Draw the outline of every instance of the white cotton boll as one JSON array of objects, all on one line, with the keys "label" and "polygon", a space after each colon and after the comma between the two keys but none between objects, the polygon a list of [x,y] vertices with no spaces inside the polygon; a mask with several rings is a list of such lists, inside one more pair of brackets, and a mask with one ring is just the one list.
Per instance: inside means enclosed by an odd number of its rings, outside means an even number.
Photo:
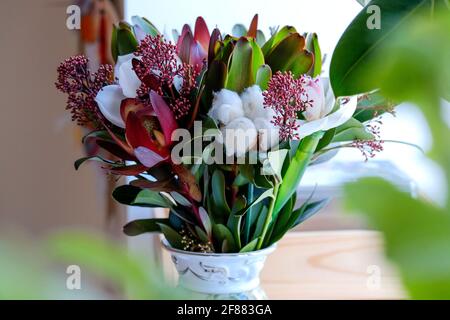
[{"label": "white cotton boll", "polygon": [[256,146],[257,140],[257,132],[254,123],[249,119],[245,117],[240,117],[232,121],[222,129],[222,134],[223,134],[226,153],[227,157],[234,155],[238,157],[242,157],[251,149]]},{"label": "white cotton boll", "polygon": [[236,105],[222,104],[217,108],[216,115],[216,120],[225,125],[227,125],[232,121],[236,119],[244,116],[244,114],[243,109]]},{"label": "white cotton boll", "polygon": [[254,85],[244,90],[244,91],[241,95],[242,102],[245,116],[253,120],[257,118],[263,117],[267,117],[267,113],[269,109],[264,108],[264,98],[261,90],[258,85]]},{"label": "white cotton boll", "polygon": [[271,121],[264,118],[255,118],[254,123],[255,127],[258,133],[258,145],[259,151],[267,151],[279,144],[279,130]]},{"label": "white cotton boll", "polygon": [[219,105],[227,104],[232,106],[236,108],[237,109],[242,109],[242,103],[241,99],[237,93],[233,91],[226,89],[222,89],[221,91],[214,93],[214,99],[213,97],[212,107],[221,106]]}]

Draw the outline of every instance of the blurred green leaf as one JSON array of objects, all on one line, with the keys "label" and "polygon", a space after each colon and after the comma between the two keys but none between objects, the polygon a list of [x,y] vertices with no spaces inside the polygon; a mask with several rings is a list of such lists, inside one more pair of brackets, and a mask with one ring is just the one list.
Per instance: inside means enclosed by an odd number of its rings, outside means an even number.
[{"label": "blurred green leaf", "polygon": [[153,37],[154,37],[160,34],[156,27],[148,20],[145,18],[137,16],[133,16],[131,19],[133,24],[137,25],[147,34]]},{"label": "blurred green leaf", "polygon": [[144,233],[155,232],[161,232],[161,230],[158,224],[169,224],[169,219],[138,219],[140,220],[135,220],[128,223],[124,226],[123,230],[126,235],[131,236],[136,236]]},{"label": "blurred green leaf", "polygon": [[116,188],[112,195],[115,200],[122,204],[133,206],[152,207],[159,207],[166,208],[171,206],[169,202],[162,197],[159,193],[148,189],[143,189],[129,185],[124,185]]},{"label": "blurred green leaf", "polygon": [[334,137],[332,141],[335,142],[342,142],[358,140],[374,140],[374,135],[367,131],[365,125],[353,118],[350,118],[347,122],[340,126],[336,128]]},{"label": "blurred green leaf", "polygon": [[381,29],[369,29],[367,26],[368,18],[374,13],[367,13],[364,8],[352,22],[341,37],[334,51],[331,62],[330,69],[330,79],[335,96],[349,96],[370,91],[375,88],[370,86],[364,79],[372,74],[367,69],[371,59],[379,54],[382,47],[391,40],[395,30],[409,21],[414,18],[415,14],[423,8],[430,7],[432,2],[431,0],[373,0],[370,4],[380,7],[381,17]]}]

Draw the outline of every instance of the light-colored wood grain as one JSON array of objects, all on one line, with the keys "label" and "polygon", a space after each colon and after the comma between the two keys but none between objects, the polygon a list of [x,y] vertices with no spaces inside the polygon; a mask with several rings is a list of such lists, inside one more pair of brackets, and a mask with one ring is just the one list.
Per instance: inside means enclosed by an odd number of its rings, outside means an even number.
[{"label": "light-colored wood grain", "polygon": [[[400,280],[392,265],[387,262],[383,255],[383,248],[381,238],[378,232],[358,230],[345,231],[291,232],[278,243],[277,250],[269,256],[261,276],[262,286],[270,299],[401,299],[406,297],[401,285]],[[168,255],[164,252],[163,264],[168,276],[173,282],[176,278],[175,271]]]},{"label": "light-colored wood grain", "polygon": [[382,242],[379,234],[372,231],[322,231],[318,232],[292,232],[278,243],[278,248],[268,259],[262,274],[262,281],[263,287],[271,299],[397,299],[405,297],[398,277],[393,268],[384,258],[382,250]]}]

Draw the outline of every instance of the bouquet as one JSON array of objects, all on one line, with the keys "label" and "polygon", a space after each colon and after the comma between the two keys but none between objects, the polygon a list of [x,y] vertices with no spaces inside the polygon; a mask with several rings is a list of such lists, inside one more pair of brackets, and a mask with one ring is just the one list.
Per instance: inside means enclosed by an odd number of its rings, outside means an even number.
[{"label": "bouquet", "polygon": [[86,57],[76,56],[65,60],[58,69],[57,88],[68,95],[67,107],[77,124],[96,128],[83,138],[83,142],[92,141],[114,157],[106,159],[97,154],[75,161],[75,169],[88,160],[100,161],[109,175],[129,177],[129,183],[115,189],[113,196],[119,203],[132,206],[168,208],[168,218],[138,220],[128,223],[124,228],[125,234],[133,236],[148,232],[162,232],[172,248],[203,253],[230,253],[255,251],[273,245],[289,230],[297,226],[323,207],[327,201],[306,201],[297,205],[297,187],[307,167],[328,158],[327,152],[343,147],[357,147],[369,158],[382,149],[376,125],[371,121],[392,107],[376,91],[350,97],[334,97],[328,79],[322,77],[322,57],[317,35],[313,33],[300,33],[292,26],[273,29],[268,40],[258,28],[257,14],[248,28],[237,24],[232,34],[224,34],[217,28],[210,32],[203,18],[197,18],[194,30],[185,24],[180,33],[173,31],[174,43],[169,40],[146,18],[133,17],[132,24],[123,22],[113,28],[112,51],[116,66],[102,65],[94,74],[90,71]]}]

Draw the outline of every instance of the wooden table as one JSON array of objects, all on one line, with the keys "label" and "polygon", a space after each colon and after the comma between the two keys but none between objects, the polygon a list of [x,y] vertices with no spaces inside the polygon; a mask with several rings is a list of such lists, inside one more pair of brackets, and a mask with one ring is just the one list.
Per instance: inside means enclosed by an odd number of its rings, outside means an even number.
[{"label": "wooden table", "polygon": [[[407,297],[401,286],[399,278],[392,265],[387,262],[383,255],[383,248],[381,238],[377,232],[357,230],[349,231],[291,232],[279,242],[277,250],[269,256],[262,274],[262,286],[270,299],[401,299]],[[176,272],[165,249],[163,255],[163,264],[168,276],[174,281],[176,276]]]},{"label": "wooden table", "polygon": [[400,299],[406,297],[401,285],[399,278],[392,265],[388,263],[384,257],[381,237],[376,231],[352,231],[292,232],[279,242],[277,250],[268,258],[265,268],[262,273],[262,285],[270,299]]}]

